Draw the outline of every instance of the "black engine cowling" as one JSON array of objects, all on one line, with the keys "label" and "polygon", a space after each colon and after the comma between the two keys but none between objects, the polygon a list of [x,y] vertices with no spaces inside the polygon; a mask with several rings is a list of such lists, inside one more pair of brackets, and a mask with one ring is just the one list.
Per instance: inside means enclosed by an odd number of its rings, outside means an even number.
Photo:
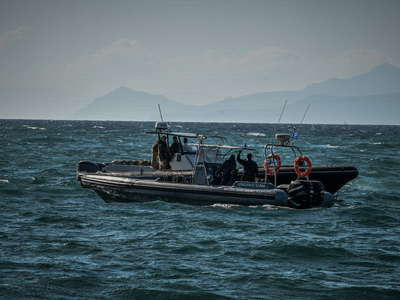
[{"label": "black engine cowling", "polygon": [[314,188],[313,184],[309,181],[305,180],[297,180],[289,184],[289,187],[287,192],[288,194],[288,202],[289,206],[296,208],[309,208],[312,206],[312,202],[314,194]]},{"label": "black engine cowling", "polygon": [[325,188],[322,182],[313,180],[309,181],[300,179],[297,180],[289,184],[280,184],[277,188],[285,191],[288,195],[288,205],[293,208],[297,208],[324,207],[331,207],[334,203],[334,197],[329,193],[325,191]]},{"label": "black engine cowling", "polygon": [[324,199],[325,193],[325,188],[323,184],[319,181],[312,180],[310,181],[313,185],[314,191],[314,193],[312,201],[312,206],[321,206]]}]

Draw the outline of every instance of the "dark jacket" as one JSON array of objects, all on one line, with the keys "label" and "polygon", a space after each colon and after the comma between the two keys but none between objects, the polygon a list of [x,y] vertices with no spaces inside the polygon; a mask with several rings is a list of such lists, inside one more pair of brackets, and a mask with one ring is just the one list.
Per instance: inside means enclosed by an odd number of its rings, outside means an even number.
[{"label": "dark jacket", "polygon": [[237,161],[241,164],[243,165],[244,171],[249,173],[249,177],[248,180],[251,181],[255,181],[255,177],[258,176],[258,166],[256,162],[251,159],[244,160],[240,158],[240,152],[237,156]]},{"label": "dark jacket", "polygon": [[229,158],[231,159],[226,160],[219,169],[219,172],[222,172],[222,177],[223,181],[222,184],[227,183],[231,178],[231,172],[236,169],[236,162],[234,158]]},{"label": "dark jacket", "polygon": [[180,153],[181,151],[181,144],[179,142],[175,142],[171,144],[170,149],[171,157],[173,157],[175,153]]}]

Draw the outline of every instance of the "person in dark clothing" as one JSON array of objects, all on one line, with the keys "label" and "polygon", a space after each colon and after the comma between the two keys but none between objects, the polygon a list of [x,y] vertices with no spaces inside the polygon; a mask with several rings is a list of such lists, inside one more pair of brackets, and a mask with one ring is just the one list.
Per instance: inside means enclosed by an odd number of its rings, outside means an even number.
[{"label": "person in dark clothing", "polygon": [[230,157],[230,159],[226,160],[219,169],[218,171],[221,173],[222,171],[222,178],[221,185],[225,185],[230,181],[232,173],[232,171],[236,169],[236,165],[235,156],[233,153]]},{"label": "person in dark clothing", "polygon": [[181,145],[178,141],[177,137],[175,135],[173,138],[173,143],[171,145],[169,150],[170,150],[171,157],[173,157],[175,153],[180,153],[181,151]]},{"label": "person in dark clothing", "polygon": [[247,154],[247,160],[244,160],[240,158],[241,153],[242,151],[240,150],[238,155],[237,157],[237,161],[241,164],[243,165],[245,175],[242,177],[245,177],[248,173],[248,180],[247,178],[243,178],[247,181],[251,181],[254,182],[257,175],[258,178],[258,166],[256,162],[252,160],[252,154],[250,153]]}]

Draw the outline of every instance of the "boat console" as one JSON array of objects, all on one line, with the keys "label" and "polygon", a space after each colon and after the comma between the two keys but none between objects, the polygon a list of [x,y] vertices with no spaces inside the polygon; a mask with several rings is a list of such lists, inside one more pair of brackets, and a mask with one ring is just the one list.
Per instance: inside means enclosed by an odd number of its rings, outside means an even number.
[{"label": "boat console", "polygon": [[289,141],[291,137],[289,134],[277,134],[276,133],[275,138],[280,144],[281,145],[285,145],[288,141],[289,143]]}]

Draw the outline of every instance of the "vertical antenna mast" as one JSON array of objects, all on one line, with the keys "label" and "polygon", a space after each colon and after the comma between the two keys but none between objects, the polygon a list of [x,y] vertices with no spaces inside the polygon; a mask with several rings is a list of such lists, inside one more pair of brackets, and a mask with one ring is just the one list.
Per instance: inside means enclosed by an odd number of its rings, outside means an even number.
[{"label": "vertical antenna mast", "polygon": [[276,130],[278,128],[275,128],[280,124],[281,118],[282,116],[286,106],[288,100],[286,100],[283,108],[278,121],[277,126],[275,127],[273,135],[271,139],[271,145],[273,141],[273,140],[275,136]]},{"label": "vertical antenna mast", "polygon": [[281,119],[282,116],[286,106],[288,100],[286,100],[283,108],[280,116],[278,121],[278,125],[280,123]]},{"label": "vertical antenna mast", "polygon": [[309,103],[307,108],[305,112],[301,121],[300,126],[302,124],[305,117],[310,106],[310,103]]},{"label": "vertical antenna mast", "polygon": [[163,122],[162,112],[161,111],[160,104],[158,104],[159,111],[160,113],[161,121]]},{"label": "vertical antenna mast", "polygon": [[[292,139],[292,146],[294,143],[294,139],[298,139],[299,133],[297,131],[295,126],[294,129]],[[309,103],[306,110],[300,123],[300,127],[301,126],[306,115],[310,106],[310,103]],[[295,133],[297,132],[297,137],[295,137]]]}]

